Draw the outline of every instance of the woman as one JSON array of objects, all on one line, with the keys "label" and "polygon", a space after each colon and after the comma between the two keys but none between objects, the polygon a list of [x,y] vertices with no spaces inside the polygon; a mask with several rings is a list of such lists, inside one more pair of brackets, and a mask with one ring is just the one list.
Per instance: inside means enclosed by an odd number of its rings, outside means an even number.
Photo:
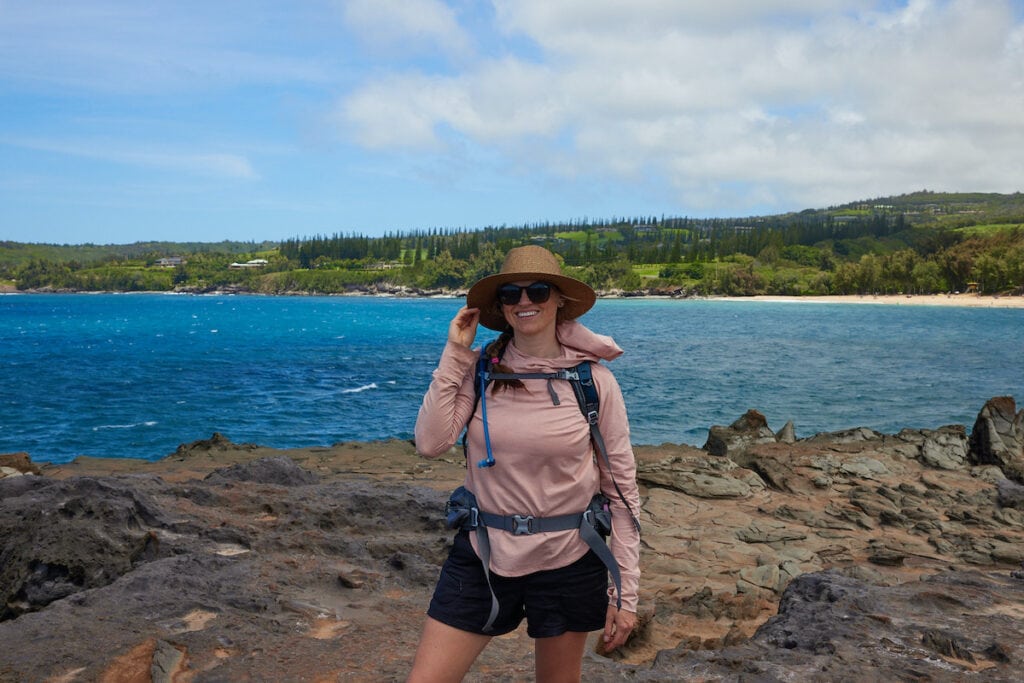
[{"label": "woman", "polygon": [[[460,530],[440,574],[409,681],[460,681],[492,637],[515,630],[525,615],[528,635],[535,639],[535,665],[537,681],[579,681],[587,632],[603,629],[603,648],[608,652],[621,646],[635,627],[639,573],[639,531],[633,516],[639,502],[626,410],[618,383],[600,360],[610,361],[623,353],[611,338],[594,333],[574,320],[592,307],[597,296],[588,285],[562,274],[556,256],[540,246],[526,246],[510,250],[499,274],[480,279],[469,291],[466,304],[449,324],[448,340],[420,410],[415,429],[417,451],[433,458],[448,452],[468,423],[466,488],[475,495],[480,511],[509,519],[566,517],[585,510],[595,493],[606,493],[612,512],[610,547],[621,577],[621,595],[608,586],[608,570],[583,539],[579,528],[537,532],[489,527],[489,572],[483,571],[479,535]],[[497,379],[488,385],[478,404],[477,352],[472,349],[478,324],[503,333],[485,348],[487,363],[495,373],[550,373],[589,361],[600,401],[598,425],[608,459],[594,451],[590,428],[569,382],[558,379]]]}]

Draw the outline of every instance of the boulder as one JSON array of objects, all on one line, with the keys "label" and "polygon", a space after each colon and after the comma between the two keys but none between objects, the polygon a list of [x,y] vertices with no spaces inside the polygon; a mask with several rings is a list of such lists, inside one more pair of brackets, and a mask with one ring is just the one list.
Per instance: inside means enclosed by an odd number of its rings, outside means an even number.
[{"label": "boulder", "polygon": [[0,479],[9,476],[18,476],[26,474],[40,475],[40,469],[36,464],[32,462],[27,452],[17,452],[13,453],[0,454]]},{"label": "boulder", "polygon": [[773,431],[768,427],[766,418],[763,414],[755,410],[751,409],[728,427],[718,426],[710,427],[707,440],[703,448],[713,455],[727,457],[742,453],[751,445],[761,443],[773,443],[777,440]]},{"label": "boulder", "polygon": [[316,475],[299,467],[293,460],[284,456],[277,456],[244,463],[239,463],[216,471],[207,476],[206,480],[212,483],[224,483],[241,481],[284,486],[298,486],[315,484],[319,481]]},{"label": "boulder", "polygon": [[108,585],[140,563],[151,559],[159,552],[159,542],[151,529],[167,526],[164,515],[142,489],[140,477],[103,479],[83,477],[60,481],[39,477],[21,477],[14,481],[0,480],[0,621],[43,608],[51,603],[83,590]]},{"label": "boulder", "polygon": [[791,444],[796,442],[797,440],[795,428],[793,421],[789,419],[780,431],[776,433],[776,440],[781,443],[787,443]]},{"label": "boulder", "polygon": [[180,457],[185,457],[213,452],[219,452],[235,450],[254,450],[259,447],[254,444],[236,444],[219,432],[214,432],[209,439],[198,440],[187,444],[181,444],[176,448],[175,456]]},{"label": "boulder", "polygon": [[997,482],[998,502],[999,506],[1005,508],[1013,508],[1019,510],[1024,510],[1024,486],[1008,479],[1003,479]]},{"label": "boulder", "polygon": [[1004,396],[990,399],[981,410],[973,427],[969,442],[969,460],[974,464],[992,464],[1001,468],[1007,477],[1024,484],[1024,410],[1017,412],[1013,397]]}]

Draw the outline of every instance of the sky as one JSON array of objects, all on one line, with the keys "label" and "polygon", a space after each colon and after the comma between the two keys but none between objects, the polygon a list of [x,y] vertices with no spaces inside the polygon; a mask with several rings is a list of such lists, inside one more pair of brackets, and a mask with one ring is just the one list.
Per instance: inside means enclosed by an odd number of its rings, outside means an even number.
[{"label": "sky", "polygon": [[146,0],[0,0],[0,240],[65,244],[287,239],[326,235],[368,235],[637,216],[741,217],[797,211],[922,190],[1008,193],[1024,190],[1024,0]]}]

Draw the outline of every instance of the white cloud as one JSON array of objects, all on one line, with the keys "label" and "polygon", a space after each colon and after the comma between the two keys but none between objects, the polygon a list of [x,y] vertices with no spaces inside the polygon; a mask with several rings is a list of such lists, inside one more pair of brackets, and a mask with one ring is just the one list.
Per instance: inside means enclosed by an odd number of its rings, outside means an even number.
[{"label": "white cloud", "polygon": [[355,141],[375,148],[417,146],[440,150],[453,140],[502,151],[514,166],[534,166],[548,173],[605,175],[626,182],[647,182],[653,175],[678,191],[681,203],[692,204],[702,195],[728,199],[738,211],[768,199],[783,208],[825,204],[914,189],[1015,191],[1023,188],[1019,151],[1024,145],[1024,31],[1019,14],[1005,0],[913,0],[906,6],[863,1],[823,2],[808,0],[681,2],[646,0],[626,4],[609,0],[495,0],[497,32],[527,37],[542,57],[512,54],[465,64],[455,73],[404,72],[366,83],[344,98],[339,119]]},{"label": "white cloud", "polygon": [[448,6],[438,0],[345,0],[343,7],[344,18],[354,35],[367,45],[376,50],[385,49],[389,51],[412,52],[423,50],[435,51],[455,57],[465,57],[471,53],[472,41],[460,25],[454,11]]},{"label": "white cloud", "polygon": [[[343,126],[354,126],[358,131],[356,141],[367,148],[387,148],[438,149],[442,146],[435,129],[454,108],[458,100],[464,99],[464,91],[455,84],[446,80],[414,75],[410,76],[394,76],[366,86],[344,101],[339,108],[336,118]],[[405,93],[405,97],[395,98],[395,92]]]},{"label": "white cloud", "polygon": [[562,0],[555,2],[544,0],[493,0],[499,20],[507,30],[520,31],[551,44],[567,34],[577,31],[584,35],[601,35],[608,38],[643,38],[668,29],[703,31],[709,29],[725,30],[738,25],[761,25],[801,21],[838,12],[863,10],[876,4],[870,0],[847,0],[843,2],[816,0],[690,0],[683,2],[672,0],[636,0],[626,3],[609,0]]}]

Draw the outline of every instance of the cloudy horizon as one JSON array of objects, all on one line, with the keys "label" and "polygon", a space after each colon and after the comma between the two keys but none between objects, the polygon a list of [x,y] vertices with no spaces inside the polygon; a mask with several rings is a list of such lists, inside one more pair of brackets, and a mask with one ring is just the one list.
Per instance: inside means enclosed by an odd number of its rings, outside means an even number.
[{"label": "cloudy horizon", "polygon": [[112,0],[0,1],[0,77],[4,93],[0,134],[0,240],[66,243],[88,242],[270,240],[319,234],[359,234],[647,215],[726,217],[784,213],[921,190],[1008,193],[1024,190],[1024,3],[1020,0],[789,0],[692,2],[577,0],[311,0],[307,2],[181,2],[125,3]]}]

